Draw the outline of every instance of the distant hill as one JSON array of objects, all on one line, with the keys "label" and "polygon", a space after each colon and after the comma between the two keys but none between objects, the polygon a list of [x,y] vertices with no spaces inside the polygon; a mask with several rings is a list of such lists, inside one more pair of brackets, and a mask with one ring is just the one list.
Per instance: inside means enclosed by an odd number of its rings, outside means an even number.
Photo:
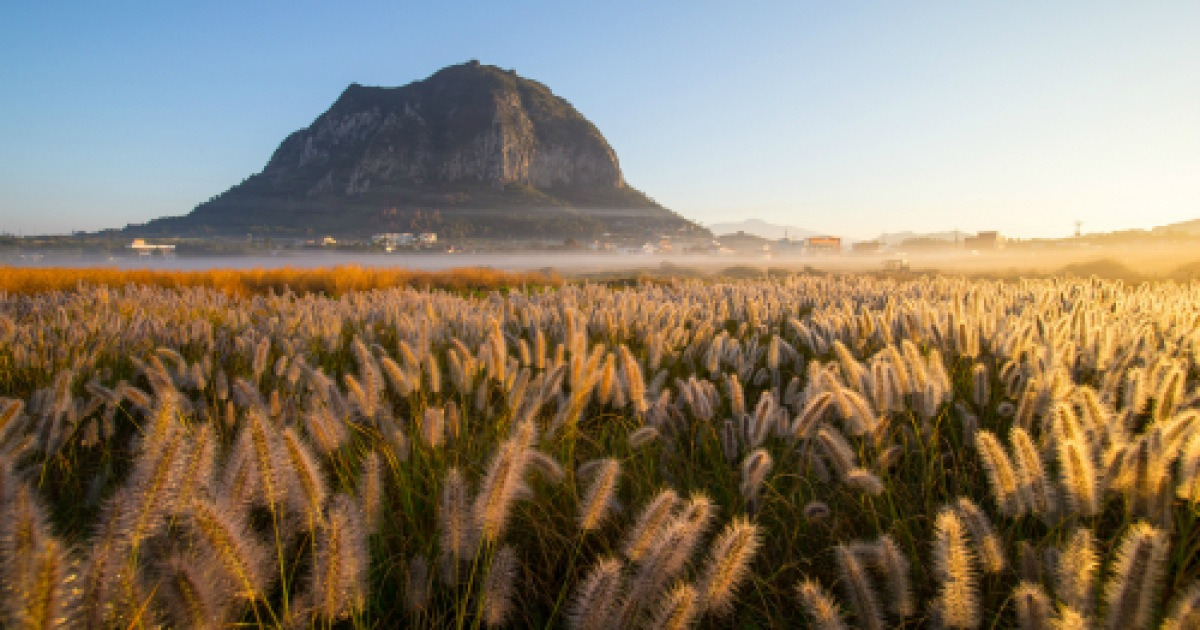
[{"label": "distant hill", "polygon": [[918,233],[909,231],[881,234],[876,240],[887,246],[896,245],[906,241],[914,240],[937,241],[958,242],[971,235],[965,232],[959,231],[924,233]]},{"label": "distant hill", "polygon": [[1193,219],[1195,220],[1186,221],[1167,225],[1154,228],[1153,231],[1158,233],[1167,232],[1171,232],[1184,233],[1190,235],[1200,235],[1200,219]]},{"label": "distant hill", "polygon": [[748,219],[738,222],[728,222],[708,224],[706,227],[715,235],[735,234],[739,232],[771,240],[781,239],[786,236],[792,239],[801,239],[813,236],[823,235],[821,233],[793,226],[772,224],[758,219]]},{"label": "distant hill", "polygon": [[593,124],[544,85],[505,70],[473,61],[443,69],[424,80],[399,87],[369,87],[353,84],[308,127],[290,134],[278,147],[263,170],[199,206],[185,216],[163,218],[125,228],[128,233],[140,236],[192,235],[363,236],[375,233],[431,231],[450,237],[497,237],[552,238],[659,234],[706,235],[708,231],[668,210],[625,182],[615,152]]}]

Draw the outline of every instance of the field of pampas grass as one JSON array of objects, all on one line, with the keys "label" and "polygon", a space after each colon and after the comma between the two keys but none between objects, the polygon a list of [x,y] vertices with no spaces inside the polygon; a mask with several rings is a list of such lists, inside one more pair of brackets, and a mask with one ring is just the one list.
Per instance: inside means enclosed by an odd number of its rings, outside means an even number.
[{"label": "field of pampas grass", "polygon": [[1055,278],[1009,282],[930,277],[906,280],[837,275],[662,281],[618,287],[475,270],[435,275],[348,270],[140,275],[105,271],[3,270],[0,281],[0,628],[278,627],[418,628],[1200,628],[1200,285]]}]

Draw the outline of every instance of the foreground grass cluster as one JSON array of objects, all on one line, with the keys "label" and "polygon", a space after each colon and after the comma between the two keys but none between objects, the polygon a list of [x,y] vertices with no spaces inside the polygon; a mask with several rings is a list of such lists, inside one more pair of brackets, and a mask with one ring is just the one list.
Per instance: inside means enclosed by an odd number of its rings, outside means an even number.
[{"label": "foreground grass cluster", "polygon": [[1200,474],[1200,284],[1123,286],[1120,282],[1047,280],[1013,282],[801,276],[754,281],[685,281],[621,288],[576,284],[483,294],[407,288],[347,292],[335,297],[282,291],[250,296],[205,287],[96,286],[0,296],[0,626],[96,628],[268,626],[669,628],[704,627],[1195,628],[1200,622]]}]

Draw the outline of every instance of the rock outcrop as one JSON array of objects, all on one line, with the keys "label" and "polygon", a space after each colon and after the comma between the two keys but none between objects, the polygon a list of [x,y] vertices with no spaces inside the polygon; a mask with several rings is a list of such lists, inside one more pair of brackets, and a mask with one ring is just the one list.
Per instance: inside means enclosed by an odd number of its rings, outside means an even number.
[{"label": "rock outcrop", "polygon": [[183,234],[362,235],[385,231],[433,230],[451,237],[587,237],[606,232],[619,235],[644,233],[699,234],[705,230],[669,211],[625,183],[616,155],[596,127],[542,84],[492,66],[471,62],[442,69],[427,79],[396,88],[350,85],[330,108],[307,128],[290,134],[277,149],[263,170],[183,216],[160,219],[129,230],[149,234]]}]

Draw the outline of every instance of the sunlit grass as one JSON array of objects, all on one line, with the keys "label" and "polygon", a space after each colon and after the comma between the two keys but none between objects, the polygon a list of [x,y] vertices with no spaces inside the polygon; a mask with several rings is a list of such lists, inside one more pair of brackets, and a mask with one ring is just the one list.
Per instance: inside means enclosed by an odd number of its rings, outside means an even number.
[{"label": "sunlit grass", "polygon": [[0,625],[114,628],[227,626],[454,627],[838,627],[1042,627],[1084,619],[1085,627],[1195,627],[1200,566],[1200,388],[1200,285],[1059,279],[996,282],[932,276],[903,281],[855,275],[669,281],[614,287],[478,270],[433,274],[344,268],[320,271],[166,273],[6,269],[0,321]]},{"label": "sunlit grass", "polygon": [[534,272],[509,272],[486,268],[460,268],[443,271],[421,271],[405,269],[348,265],[330,268],[222,269],[199,271],[126,270],[111,268],[38,268],[0,267],[0,292],[25,295],[49,291],[70,291],[82,284],[117,288],[130,284],[168,288],[213,288],[231,295],[243,296],[288,291],[339,296],[351,292],[406,287],[460,291],[500,289],[521,286],[551,286],[561,283],[560,277]]}]

